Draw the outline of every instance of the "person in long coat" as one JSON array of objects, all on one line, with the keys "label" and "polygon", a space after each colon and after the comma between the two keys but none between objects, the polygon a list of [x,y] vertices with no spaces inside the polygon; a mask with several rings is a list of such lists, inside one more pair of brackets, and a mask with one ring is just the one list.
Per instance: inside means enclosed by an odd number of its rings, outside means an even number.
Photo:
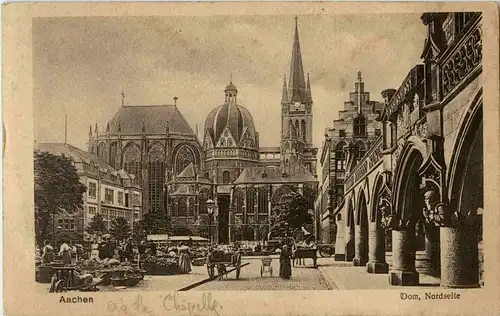
[{"label": "person in long coat", "polygon": [[286,279],[290,279],[290,278],[292,274],[291,263],[291,253],[288,246],[284,245],[282,250],[280,254],[280,272],[279,274],[281,278]]},{"label": "person in long coat", "polygon": [[190,272],[191,270],[190,258],[189,257],[188,247],[181,244],[178,250],[179,254],[179,269],[181,274],[186,274]]}]

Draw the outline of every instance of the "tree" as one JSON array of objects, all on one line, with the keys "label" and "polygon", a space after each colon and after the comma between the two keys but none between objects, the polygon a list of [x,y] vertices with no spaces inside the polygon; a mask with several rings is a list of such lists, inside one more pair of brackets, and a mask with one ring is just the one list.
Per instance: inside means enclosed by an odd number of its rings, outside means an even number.
[{"label": "tree", "polygon": [[55,215],[64,212],[72,214],[82,209],[83,205],[83,193],[86,192],[86,186],[81,183],[72,159],[65,156],[54,155],[47,152],[34,151],[34,176],[35,184],[34,191],[35,209],[35,231],[37,243],[42,244],[51,234],[49,230],[50,219]]},{"label": "tree", "polygon": [[128,223],[126,219],[122,217],[118,217],[111,222],[110,230],[109,231],[112,236],[117,240],[121,240],[125,239],[130,236],[131,232],[131,228]]},{"label": "tree", "polygon": [[170,234],[172,230],[171,220],[170,216],[165,213],[155,211],[151,211],[146,213],[143,217],[143,219],[136,224],[134,229],[136,237],[143,238],[148,234]]},{"label": "tree", "polygon": [[312,222],[312,217],[308,210],[308,201],[301,195],[294,192],[290,192],[282,197],[279,204],[275,205],[270,218],[271,230],[271,235],[278,237],[293,236],[296,231],[300,229],[304,225]]},{"label": "tree", "polygon": [[92,235],[96,234],[98,235],[102,235],[105,233],[107,233],[107,229],[106,224],[102,215],[100,214],[96,214],[89,223],[86,229],[87,232]]}]

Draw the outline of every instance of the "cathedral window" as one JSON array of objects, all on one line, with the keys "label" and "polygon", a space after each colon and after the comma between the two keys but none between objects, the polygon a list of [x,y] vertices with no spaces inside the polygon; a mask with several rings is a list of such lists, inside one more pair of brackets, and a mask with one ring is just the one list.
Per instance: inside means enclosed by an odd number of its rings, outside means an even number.
[{"label": "cathedral window", "polygon": [[187,205],[187,199],[184,197],[182,197],[178,199],[178,210],[177,208],[178,213],[177,216],[180,217],[184,217],[188,216],[187,211],[188,210]]},{"label": "cathedral window", "polygon": [[247,213],[254,213],[255,201],[256,200],[255,197],[256,192],[255,191],[253,188],[248,188],[246,194],[247,197],[246,204]]},{"label": "cathedral window", "polygon": [[241,189],[239,188],[235,190],[234,197],[234,202],[233,209],[235,214],[241,214],[243,213],[244,203],[244,191]]},{"label": "cathedral window", "polygon": [[344,149],[345,143],[343,142],[341,142],[337,144],[335,148],[335,155],[336,169],[339,170],[343,170],[345,169],[346,157]]},{"label": "cathedral window", "polygon": [[365,136],[366,134],[366,120],[363,116],[359,116],[355,118],[354,119],[354,136]]},{"label": "cathedral window", "polygon": [[148,177],[149,201],[150,211],[159,211],[163,210],[163,190],[165,178],[165,162],[164,164],[165,157],[163,153],[163,148],[158,145],[151,149],[149,156]]},{"label": "cathedral window", "polygon": [[141,154],[140,150],[137,145],[133,145],[126,148],[123,157],[123,167],[127,173],[135,175],[137,180],[139,181],[142,179],[141,164]]},{"label": "cathedral window", "polygon": [[207,212],[206,201],[208,200],[210,195],[208,190],[206,189],[202,189],[199,194],[198,199],[198,213],[201,214],[207,214]]},{"label": "cathedral window", "polygon": [[195,161],[193,152],[188,146],[184,146],[180,148],[180,149],[177,153],[176,157],[175,164],[176,175],[180,174],[187,166],[191,163],[195,164]]},{"label": "cathedral window", "polygon": [[263,213],[267,214],[269,209],[268,206],[268,189],[265,187],[260,187],[258,193],[258,213]]},{"label": "cathedral window", "polygon": [[223,171],[222,177],[222,181],[225,185],[226,184],[230,183],[230,172],[226,170],[227,171]]},{"label": "cathedral window", "polygon": [[113,168],[118,169],[117,166],[117,143],[115,142],[113,142],[110,147],[110,150],[109,163]]}]

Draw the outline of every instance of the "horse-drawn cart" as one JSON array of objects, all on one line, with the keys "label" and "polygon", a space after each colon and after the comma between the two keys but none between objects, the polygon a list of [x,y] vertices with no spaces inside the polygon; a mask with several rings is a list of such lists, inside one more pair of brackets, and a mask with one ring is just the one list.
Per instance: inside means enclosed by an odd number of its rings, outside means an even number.
[{"label": "horse-drawn cart", "polygon": [[236,272],[236,279],[239,279],[241,267],[241,254],[239,251],[235,252],[226,252],[222,250],[215,249],[210,252],[207,257],[207,264],[206,264],[209,277],[213,280],[216,276],[215,273],[215,269],[217,269],[217,275],[220,276],[228,273],[228,268],[234,267]]}]

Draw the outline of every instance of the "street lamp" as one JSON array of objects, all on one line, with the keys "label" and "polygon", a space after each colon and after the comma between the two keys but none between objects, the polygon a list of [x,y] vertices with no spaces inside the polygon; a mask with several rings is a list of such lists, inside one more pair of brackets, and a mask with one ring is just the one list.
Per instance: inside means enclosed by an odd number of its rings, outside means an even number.
[{"label": "street lamp", "polygon": [[210,197],[206,202],[207,209],[209,220],[208,235],[209,233],[209,243],[211,246],[212,241],[211,228],[212,215],[214,210],[215,203]]}]

